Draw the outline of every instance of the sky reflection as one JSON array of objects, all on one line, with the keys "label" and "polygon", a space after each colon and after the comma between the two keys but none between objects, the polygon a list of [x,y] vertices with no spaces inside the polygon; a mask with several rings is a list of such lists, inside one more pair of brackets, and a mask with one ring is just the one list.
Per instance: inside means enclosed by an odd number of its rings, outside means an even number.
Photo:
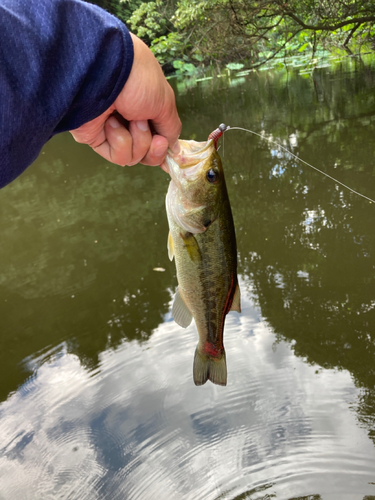
[{"label": "sky reflection", "polygon": [[285,499],[304,495],[320,494],[322,498],[359,498],[375,492],[374,485],[370,485],[375,463],[375,450],[364,429],[360,427],[352,408],[360,394],[347,371],[328,370],[306,364],[304,360],[295,356],[291,345],[278,340],[251,299],[243,292],[243,314],[229,313],[225,336],[228,366],[228,387],[220,387],[209,384],[197,389],[192,381],[192,365],[197,336],[194,324],[184,331],[171,320],[161,324],[146,343],[124,342],[119,349],[101,352],[99,366],[94,371],[83,368],[77,356],[68,352],[62,345],[43,359],[28,360],[30,367],[34,363],[34,376],[0,405],[0,470],[1,479],[0,498],[5,500],[62,498],[199,499],[233,498],[247,491],[247,498],[260,498],[259,492]]}]

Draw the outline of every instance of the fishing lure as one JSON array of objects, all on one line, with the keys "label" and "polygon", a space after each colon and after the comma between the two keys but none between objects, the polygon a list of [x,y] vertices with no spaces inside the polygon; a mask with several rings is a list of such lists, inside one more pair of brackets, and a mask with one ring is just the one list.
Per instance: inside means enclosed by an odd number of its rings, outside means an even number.
[{"label": "fishing lure", "polygon": [[215,149],[217,150],[217,143],[219,139],[223,134],[223,133],[231,127],[227,126],[223,123],[219,125],[219,127],[209,134],[208,139],[209,140],[213,140],[214,142]]}]

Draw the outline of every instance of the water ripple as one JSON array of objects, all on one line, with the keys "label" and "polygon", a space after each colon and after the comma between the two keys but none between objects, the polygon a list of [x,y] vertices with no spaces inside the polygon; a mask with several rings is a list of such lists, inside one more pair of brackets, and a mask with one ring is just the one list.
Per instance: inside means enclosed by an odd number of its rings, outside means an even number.
[{"label": "water ripple", "polygon": [[360,393],[347,373],[330,370],[316,370],[294,355],[289,345],[282,342],[275,344],[275,337],[251,302],[244,298],[244,315],[228,315],[225,341],[228,361],[229,383],[225,388],[210,384],[197,388],[192,381],[192,363],[197,336],[194,324],[184,331],[172,322],[162,324],[146,343],[124,342],[120,348],[102,353],[99,366],[93,371],[84,370],[76,356],[67,353],[62,344],[57,354],[43,353],[43,358],[35,362],[34,374],[23,387],[0,405],[0,467],[2,500],[75,499],[145,500],[158,498],[191,500],[298,498],[349,499],[374,494],[373,475],[375,456],[373,444],[356,421],[354,404]]}]

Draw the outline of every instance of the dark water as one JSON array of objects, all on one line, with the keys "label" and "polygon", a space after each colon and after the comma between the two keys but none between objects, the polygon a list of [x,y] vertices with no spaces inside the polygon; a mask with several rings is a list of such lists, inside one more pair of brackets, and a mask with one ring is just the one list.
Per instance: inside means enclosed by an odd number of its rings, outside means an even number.
[{"label": "dark water", "polygon": [[[193,386],[192,365],[197,336],[194,324],[184,331],[173,322],[169,310],[176,283],[174,264],[169,262],[166,249],[167,227],[164,202],[169,177],[159,169],[142,166],[122,169],[109,164],[64,134],[51,141],[31,168],[15,182],[0,192],[0,269],[0,500],[79,499],[200,499],[371,500],[375,496],[375,205],[353,194],[295,160],[274,145],[244,132],[229,131],[225,138],[224,163],[236,226],[243,313],[229,313],[224,334],[228,365],[228,387]],[[292,67],[288,72],[261,72],[202,81],[190,88],[188,79],[178,83],[178,105],[184,125],[182,137],[203,140],[221,122],[249,128],[279,142],[309,162],[366,195],[375,198],[375,71],[370,65],[351,60],[305,74]]]}]

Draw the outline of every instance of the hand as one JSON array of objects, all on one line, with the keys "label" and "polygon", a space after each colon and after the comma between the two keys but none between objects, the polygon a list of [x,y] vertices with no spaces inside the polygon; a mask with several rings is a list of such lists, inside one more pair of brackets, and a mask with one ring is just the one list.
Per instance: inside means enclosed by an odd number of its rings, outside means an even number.
[{"label": "hand", "polygon": [[[133,165],[140,162],[146,165],[159,165],[163,162],[169,146],[176,154],[179,150],[178,139],[181,129],[181,123],[177,112],[174,93],[164,76],[159,64],[147,46],[135,35],[131,34],[134,47],[134,62],[128,79],[123,89],[111,107],[100,116],[76,129],[71,131],[74,138],[77,142],[88,144],[99,154],[107,160],[120,165]],[[122,122],[112,115],[117,112],[129,123],[127,129]],[[151,124],[156,135],[152,135],[149,124]]]}]

